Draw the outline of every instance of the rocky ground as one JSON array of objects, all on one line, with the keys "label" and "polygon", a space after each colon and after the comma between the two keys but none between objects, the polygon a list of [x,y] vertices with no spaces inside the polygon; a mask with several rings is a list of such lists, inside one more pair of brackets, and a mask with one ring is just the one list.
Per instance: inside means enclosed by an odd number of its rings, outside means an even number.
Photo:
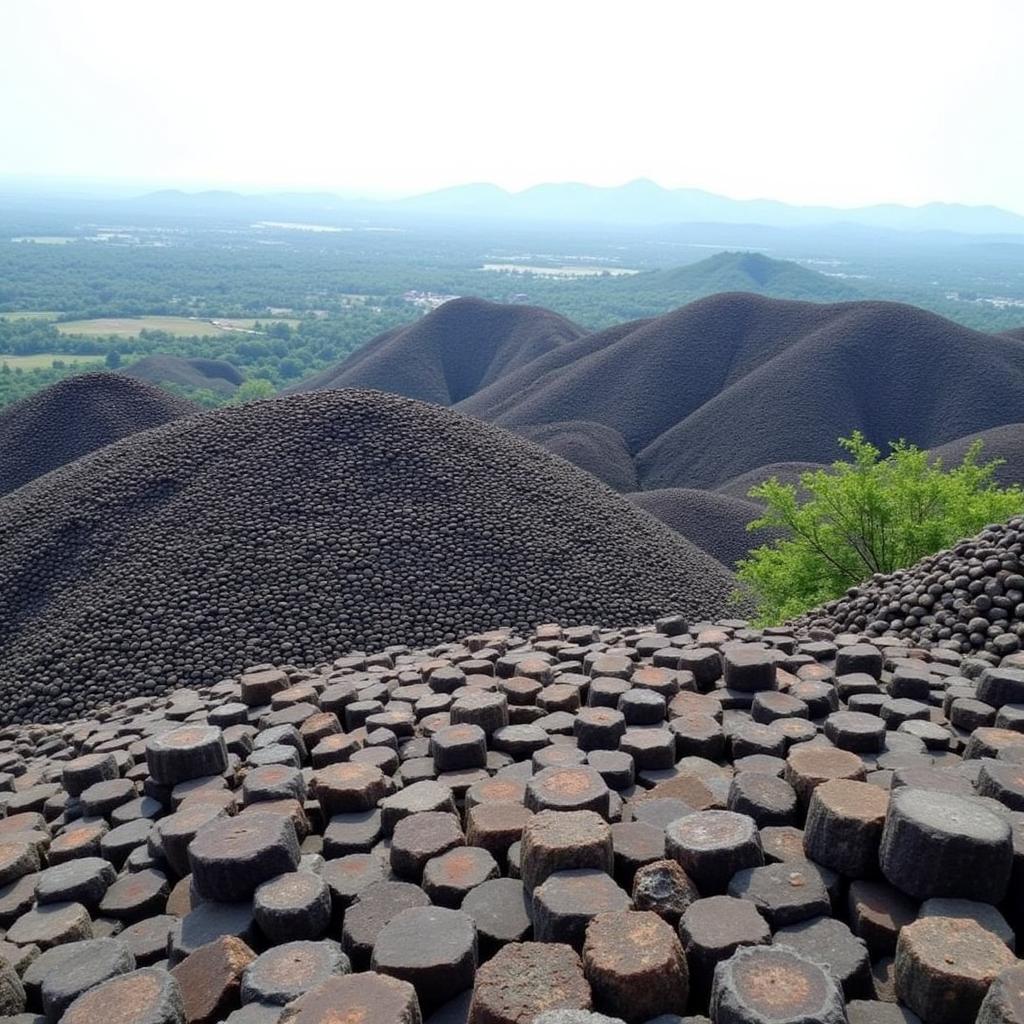
[{"label": "rocky ground", "polygon": [[549,625],[521,637],[501,629],[418,652],[400,646],[307,669],[263,664],[208,688],[139,697],[65,724],[8,726],[0,734],[0,959],[0,1014],[7,1021],[125,1024],[338,1024],[517,1024],[680,1023],[836,1022],[890,1024],[1020,1021],[1024,976],[1013,951],[1024,905],[1024,654],[914,648],[900,639],[797,629],[752,630],[742,622],[692,623],[670,616],[648,627],[613,631]]}]

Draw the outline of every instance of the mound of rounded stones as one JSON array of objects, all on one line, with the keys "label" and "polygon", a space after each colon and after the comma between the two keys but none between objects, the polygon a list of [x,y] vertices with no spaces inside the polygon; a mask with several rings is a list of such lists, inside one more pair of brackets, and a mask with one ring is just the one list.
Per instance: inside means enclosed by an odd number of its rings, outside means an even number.
[{"label": "mound of rounded stones", "polygon": [[205,687],[130,699],[63,725],[11,725],[0,731],[0,1017],[22,1024],[422,1024],[911,1024],[1017,1024],[1024,1021],[1024,972],[1014,953],[1024,919],[1024,658],[912,647],[895,638],[749,627],[743,621],[691,622],[672,615],[635,629],[542,625],[525,634],[500,628],[425,649],[395,647],[376,655],[351,654],[310,668],[264,663]]},{"label": "mound of rounded stones", "polygon": [[102,447],[141,431],[199,412],[198,406],[153,384],[112,373],[92,373],[72,376],[34,394],[0,412],[0,495],[6,494],[43,475]]},{"label": "mound of rounded stones", "polygon": [[642,622],[670,610],[694,616],[723,614],[735,581],[730,573],[707,555],[579,470],[521,438],[438,407],[376,392],[330,391],[218,410],[136,434],[0,500],[0,722],[52,721],[86,714],[103,702],[216,682],[260,661],[311,666],[352,649],[383,652],[396,643],[423,646],[508,623],[523,628],[553,619],[569,624]]},{"label": "mound of rounded stones", "polygon": [[940,647],[963,653],[984,651],[1001,657],[1021,650],[1024,639],[1024,518],[1014,518],[1006,523],[989,526],[978,535],[922,560],[910,568],[887,575],[879,574],[830,603],[794,621],[800,627],[822,627],[837,631],[857,631],[873,637],[893,636],[908,643]]}]

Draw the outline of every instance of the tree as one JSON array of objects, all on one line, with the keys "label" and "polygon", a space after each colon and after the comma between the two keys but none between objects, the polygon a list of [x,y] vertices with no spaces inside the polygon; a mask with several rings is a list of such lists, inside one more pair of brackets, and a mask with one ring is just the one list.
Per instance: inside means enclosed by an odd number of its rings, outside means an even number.
[{"label": "tree", "polygon": [[116,369],[120,367],[122,362],[120,352],[116,349],[112,349],[108,351],[105,360],[105,364],[108,369]]},{"label": "tree", "polygon": [[784,537],[754,550],[739,565],[737,576],[756,602],[761,623],[777,623],[840,596],[843,592],[875,573],[891,573],[942,549],[990,524],[1024,512],[1024,492],[1019,485],[1000,488],[993,475],[1001,460],[980,464],[982,441],[973,443],[959,466],[946,470],[939,459],[929,461],[929,453],[902,441],[891,443],[886,458],[858,432],[838,441],[851,458],[837,462],[830,468],[801,474],[799,485],[784,484],[773,478],[752,489],[749,495],[765,504],[765,513],[747,527],[780,529]]},{"label": "tree", "polygon": [[243,382],[236,390],[229,404],[238,405],[273,397],[276,393],[273,385],[270,381],[260,378],[252,378]]}]

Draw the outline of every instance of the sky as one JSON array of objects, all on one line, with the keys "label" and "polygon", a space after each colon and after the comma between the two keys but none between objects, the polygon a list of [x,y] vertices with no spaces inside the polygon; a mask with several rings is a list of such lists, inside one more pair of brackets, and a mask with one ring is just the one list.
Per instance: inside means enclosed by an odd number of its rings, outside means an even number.
[{"label": "sky", "polygon": [[845,206],[942,201],[1000,205],[1024,214],[1024,62],[1020,59],[1024,6],[1019,0],[861,0],[857,3],[747,0],[514,0],[347,0],[175,0],[171,3],[112,0],[0,0],[0,177],[103,181],[164,186],[320,190],[369,195],[409,194],[465,182],[489,181],[514,190],[550,180],[612,185],[645,176],[667,187],[696,187],[735,197]]}]

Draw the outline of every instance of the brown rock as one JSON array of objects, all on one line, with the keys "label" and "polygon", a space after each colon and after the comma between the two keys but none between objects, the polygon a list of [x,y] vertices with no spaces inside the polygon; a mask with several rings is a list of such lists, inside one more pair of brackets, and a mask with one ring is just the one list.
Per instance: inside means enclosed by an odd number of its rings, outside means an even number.
[{"label": "brown rock", "polygon": [[215,1024],[239,1005],[239,992],[242,974],[247,966],[256,959],[256,955],[244,941],[230,936],[224,936],[194,951],[170,971],[180,985],[184,1000],[187,1024]]},{"label": "brown rock", "polygon": [[536,1016],[548,1010],[565,1009],[588,1010],[592,1007],[590,986],[586,980],[579,956],[569,947],[561,944],[528,942],[507,945],[478,970],[469,1011],[468,1024],[531,1024]]},{"label": "brown rock", "polygon": [[688,996],[688,971],[683,949],[675,931],[655,914],[650,912],[622,911],[600,914],[587,926],[583,957],[585,975],[591,986],[597,1009],[633,1024],[664,1014],[683,1014]]}]

